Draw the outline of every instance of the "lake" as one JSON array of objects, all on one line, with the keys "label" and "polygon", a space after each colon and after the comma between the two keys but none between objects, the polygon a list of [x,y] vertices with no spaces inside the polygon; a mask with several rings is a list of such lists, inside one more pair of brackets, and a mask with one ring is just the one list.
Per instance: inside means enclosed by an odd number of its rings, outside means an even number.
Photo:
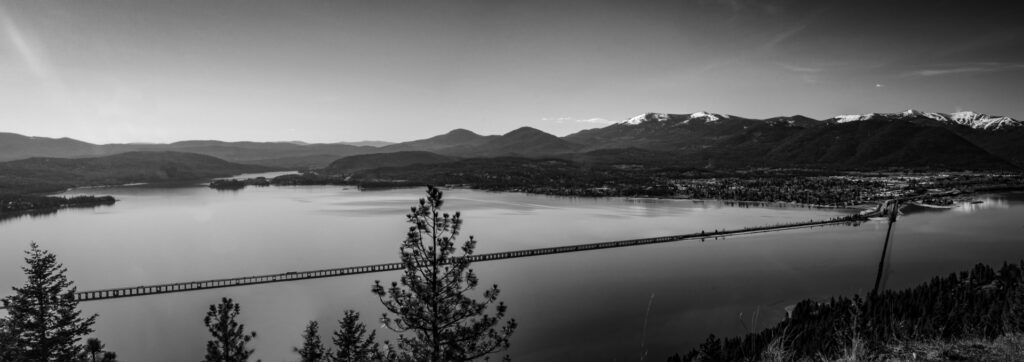
[{"label": "lake", "polygon": [[[510,353],[516,361],[661,361],[678,351],[681,355],[711,334],[731,336],[777,323],[785,315],[784,308],[800,300],[867,292],[872,288],[886,230],[884,221],[855,226],[830,226],[697,241],[691,241],[474,263],[482,285],[499,284],[510,314],[519,322]],[[0,286],[23,285],[23,252],[33,240],[57,255],[80,290],[277,273],[398,261],[398,245],[406,233],[405,214],[424,194],[422,189],[366,191],[336,186],[272,187],[219,191],[200,186],[168,188],[134,186],[69,191],[65,194],[113,195],[120,201],[114,206],[66,210],[43,216],[13,218],[0,222]],[[367,324],[387,336],[376,321],[383,309],[369,289],[374,280],[397,281],[399,271],[81,303],[85,313],[100,313],[95,334],[124,361],[178,361],[202,359],[208,334],[202,322],[206,309],[223,297],[233,298],[242,305],[241,321],[258,333],[255,357],[267,361],[295,361],[291,348],[301,342],[300,334],[308,320],[320,320],[322,337],[328,341],[344,309],[358,310]],[[446,210],[463,212],[464,234],[478,238],[478,253],[677,234],[827,218],[856,211],[730,202],[615,198],[588,199],[453,189],[445,190]],[[976,196],[982,203],[964,204],[952,210],[910,209],[896,223],[885,283],[888,288],[904,288],[981,262],[995,264],[1024,258],[1024,197],[1020,193]]]}]

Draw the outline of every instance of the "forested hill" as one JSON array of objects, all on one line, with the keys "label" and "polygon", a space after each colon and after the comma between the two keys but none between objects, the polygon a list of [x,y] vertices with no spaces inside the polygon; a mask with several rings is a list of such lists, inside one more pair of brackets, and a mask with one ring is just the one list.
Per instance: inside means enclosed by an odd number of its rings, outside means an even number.
[{"label": "forested hill", "polygon": [[132,183],[146,183],[192,181],[229,176],[241,173],[271,171],[266,167],[232,163],[215,157],[197,154],[176,152],[129,152],[105,157],[69,159],[65,158],[34,158],[0,163],[0,194],[12,194],[59,191],[67,188],[80,186],[113,185]]},{"label": "forested hill", "polygon": [[325,170],[326,173],[333,175],[350,173],[365,170],[386,167],[399,167],[418,164],[436,164],[453,162],[459,159],[455,157],[446,156],[424,151],[400,151],[391,153],[379,153],[349,156],[332,162]]},{"label": "forested hill", "polygon": [[[839,297],[824,301],[805,300],[795,306],[789,318],[770,328],[745,336],[721,339],[712,335],[700,346],[685,355],[669,357],[668,361],[715,361],[774,360],[776,356],[786,360],[895,360],[915,359],[910,356],[899,356],[899,346],[915,343],[952,344],[965,340],[989,341],[1024,330],[1024,275],[1020,264],[1005,264],[997,269],[979,263],[972,270],[933,279],[929,282],[910,289],[883,292],[876,296]],[[973,360],[977,359],[946,356],[941,360]]]}]

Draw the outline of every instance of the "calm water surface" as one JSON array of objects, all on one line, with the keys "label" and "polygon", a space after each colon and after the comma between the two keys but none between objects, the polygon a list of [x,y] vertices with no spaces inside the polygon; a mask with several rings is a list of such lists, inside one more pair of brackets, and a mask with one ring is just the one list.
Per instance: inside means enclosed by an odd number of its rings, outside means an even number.
[{"label": "calm water surface", "polygon": [[[520,361],[620,361],[663,360],[674,352],[685,352],[710,334],[733,335],[775,323],[784,316],[784,307],[802,299],[863,292],[872,288],[886,224],[871,221],[858,227],[832,226],[704,241],[693,241],[480,263],[474,265],[485,286],[496,282],[520,327],[513,339],[512,357]],[[16,218],[0,222],[0,285],[22,285],[22,252],[32,240],[57,254],[81,290],[306,270],[397,261],[397,249],[407,227],[403,216],[423,193],[421,188],[365,192],[343,187],[271,187],[222,192],[201,187],[163,188],[126,187],[72,191],[68,194],[112,194],[120,200],[115,206],[62,211],[48,216]],[[370,326],[383,310],[368,288],[376,280],[398,280],[399,272],[384,273],[82,303],[86,313],[100,313],[96,334],[126,361],[200,361],[208,335],[201,321],[208,306],[226,295],[242,303],[242,322],[257,332],[256,357],[266,361],[295,361],[290,347],[300,343],[300,333],[308,320],[318,320],[326,340],[344,309],[359,310]],[[779,207],[706,201],[571,198],[447,189],[445,208],[462,211],[465,219],[464,234],[478,237],[478,253],[684,233],[832,217],[852,211]],[[1024,198],[1019,194],[981,196],[981,204],[967,204],[952,210],[911,210],[897,223],[886,283],[890,288],[904,287],[981,262],[992,263],[1024,259]]]}]

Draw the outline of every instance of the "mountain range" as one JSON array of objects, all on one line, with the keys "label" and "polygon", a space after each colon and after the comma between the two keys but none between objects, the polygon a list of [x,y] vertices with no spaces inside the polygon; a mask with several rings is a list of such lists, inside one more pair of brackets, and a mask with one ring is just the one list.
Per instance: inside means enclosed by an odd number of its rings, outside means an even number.
[{"label": "mountain range", "polygon": [[420,163],[443,163],[465,158],[519,157],[526,158],[557,158],[585,164],[638,165],[703,168],[796,167],[839,169],[872,169],[896,167],[931,169],[1018,169],[1024,166],[1024,123],[1009,117],[993,116],[971,112],[932,113],[910,110],[900,113],[872,113],[860,115],[842,115],[822,120],[797,115],[757,119],[707,112],[684,114],[645,113],[602,128],[588,129],[561,138],[530,127],[523,127],[502,135],[480,135],[466,129],[457,129],[441,135],[414,141],[390,144],[307,144],[299,142],[250,142],[186,141],[167,144],[117,144],[97,145],[66,138],[55,139],[0,133],[0,161],[39,157],[75,158],[105,156],[128,152],[185,152],[212,156],[231,162],[285,169],[328,167],[330,173],[343,173],[375,167],[399,167]]}]

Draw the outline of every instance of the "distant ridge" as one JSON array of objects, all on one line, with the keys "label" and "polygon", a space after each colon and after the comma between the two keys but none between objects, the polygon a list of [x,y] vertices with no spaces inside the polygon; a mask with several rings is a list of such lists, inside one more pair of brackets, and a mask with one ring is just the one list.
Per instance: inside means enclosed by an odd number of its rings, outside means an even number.
[{"label": "distant ridge", "polygon": [[394,144],[386,146],[380,148],[379,152],[419,151],[439,152],[446,149],[456,147],[471,147],[479,145],[498,136],[483,136],[468,130],[459,128],[444,134],[424,139]]},{"label": "distant ridge", "polygon": [[[1024,166],[1024,122],[1008,117],[972,112],[939,113],[908,110],[903,112],[842,115],[822,120],[796,115],[756,119],[721,113],[702,111],[686,114],[644,113],[604,127],[583,130],[561,138],[531,127],[522,127],[502,135],[482,135],[460,128],[440,135],[412,141],[378,145],[374,142],[351,144],[306,144],[302,142],[259,142],[185,141],[168,144],[123,144],[95,145],[75,140],[30,137],[0,132],[0,161],[37,157],[74,158],[104,156],[133,151],[169,151],[202,154],[237,163],[254,164],[283,169],[323,168],[340,159],[358,155],[406,152],[426,152],[446,157],[465,158],[498,157],[557,158],[590,162],[633,159],[651,164],[696,167],[705,169],[759,167],[805,167],[839,169],[863,169],[897,167],[968,169],[1018,169]],[[425,156],[415,153],[375,157],[391,167],[400,167]],[[648,151],[654,152],[647,158],[638,156]]]},{"label": "distant ridge", "polygon": [[10,133],[0,133],[0,162],[33,157],[82,157],[102,155],[104,150],[99,146],[68,138],[59,138],[33,137]]},{"label": "distant ridge", "polygon": [[1009,117],[992,116],[971,112],[948,114],[930,113],[911,110],[901,113],[877,113],[839,116],[820,121],[800,115],[755,119],[704,111],[688,114],[644,113],[606,127],[584,130],[563,138],[584,146],[583,150],[640,148],[673,154],[677,164],[715,168],[750,167],[760,165],[776,167],[805,167],[839,169],[861,169],[897,167],[963,169],[1012,169],[1024,166],[1024,147],[1019,147],[1024,129],[1024,124]]},{"label": "distant ridge", "polygon": [[839,115],[829,120],[840,123],[870,120],[904,120],[927,119],[939,122],[953,124],[980,130],[990,130],[994,131],[1022,127],[1024,123],[1013,118],[1002,116],[992,116],[968,111],[956,112],[947,114],[943,113],[922,112],[916,110],[910,109],[901,113],[872,113],[860,115]]},{"label": "distant ridge", "polygon": [[441,155],[425,151],[397,151],[399,152],[357,155],[345,157],[332,162],[329,166],[324,169],[325,173],[329,175],[342,175],[375,168],[398,167],[420,164],[437,164],[457,161],[460,158]]},{"label": "distant ridge", "polygon": [[128,152],[160,152],[165,151],[194,153],[217,157],[231,162],[255,164],[287,169],[293,169],[325,166],[337,158],[357,154],[379,152],[376,146],[357,146],[340,143],[332,144],[307,144],[300,142],[228,142],[212,140],[197,140],[181,141],[167,144],[137,143],[97,145],[68,138],[59,138],[31,137],[10,133],[0,133],[0,162],[39,157],[79,158],[108,156]]},{"label": "distant ridge", "polygon": [[148,183],[198,181],[244,173],[270,171],[268,167],[233,163],[210,156],[197,154],[165,151],[166,152],[129,152],[110,156],[72,159],[64,158],[39,157],[0,163],[0,193],[48,192],[57,191],[72,187],[107,185],[118,185],[132,183]]},{"label": "distant ridge", "polygon": [[579,150],[581,146],[566,140],[531,127],[521,127],[476,146],[458,150],[452,153],[465,155],[498,156],[516,156],[539,157],[569,153]]}]

